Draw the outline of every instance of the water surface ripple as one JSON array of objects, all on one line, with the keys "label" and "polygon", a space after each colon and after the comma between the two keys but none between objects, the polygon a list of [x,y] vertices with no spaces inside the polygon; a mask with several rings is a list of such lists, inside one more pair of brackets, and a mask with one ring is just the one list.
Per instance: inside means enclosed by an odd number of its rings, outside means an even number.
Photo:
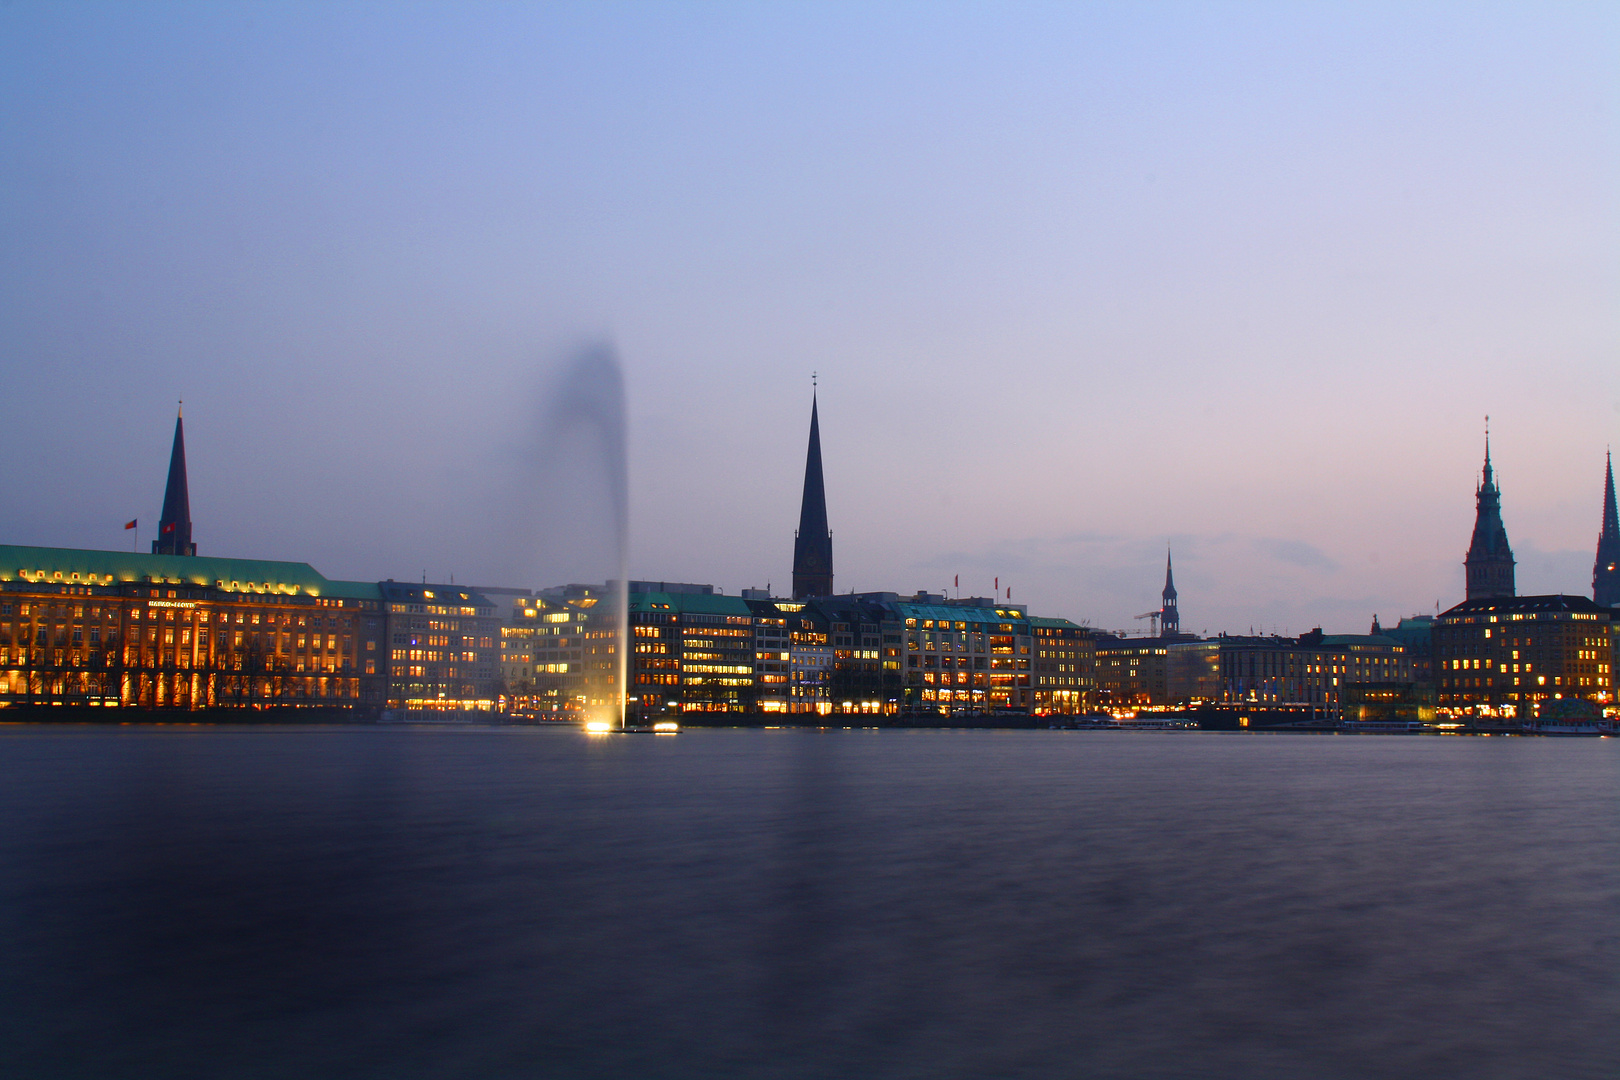
[{"label": "water surface ripple", "polygon": [[0,728],[0,1074],[33,1077],[1325,1077],[1611,1077],[1620,1072],[1620,741],[1057,732],[691,731],[673,739],[522,728]]}]

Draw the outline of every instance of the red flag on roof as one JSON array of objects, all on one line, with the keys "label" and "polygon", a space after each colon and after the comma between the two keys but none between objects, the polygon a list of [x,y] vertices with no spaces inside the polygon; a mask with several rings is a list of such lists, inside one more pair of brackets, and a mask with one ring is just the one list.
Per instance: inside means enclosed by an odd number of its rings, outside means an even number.
[{"label": "red flag on roof", "polygon": [[956,575],[954,579],[954,586],[959,588],[959,575]]},{"label": "red flag on roof", "polygon": [[124,530],[129,530],[137,528],[137,520],[132,519],[123,526]]}]

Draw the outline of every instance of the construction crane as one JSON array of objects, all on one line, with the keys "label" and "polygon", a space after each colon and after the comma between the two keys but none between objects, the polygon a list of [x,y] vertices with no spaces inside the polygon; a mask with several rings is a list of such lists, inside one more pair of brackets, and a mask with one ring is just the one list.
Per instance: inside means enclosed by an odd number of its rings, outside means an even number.
[{"label": "construction crane", "polygon": [[1155,637],[1159,637],[1159,620],[1163,612],[1163,608],[1136,615],[1135,620],[1147,619],[1151,620],[1150,625],[1151,631],[1150,636]]}]

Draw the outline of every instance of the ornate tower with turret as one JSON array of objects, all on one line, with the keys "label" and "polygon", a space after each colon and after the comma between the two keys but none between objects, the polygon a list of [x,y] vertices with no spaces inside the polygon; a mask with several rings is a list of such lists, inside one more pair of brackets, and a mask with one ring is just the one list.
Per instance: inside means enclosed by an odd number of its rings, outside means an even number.
[{"label": "ornate tower with turret", "polygon": [[1179,633],[1179,614],[1177,604],[1177,593],[1173,581],[1173,573],[1170,553],[1167,548],[1166,574],[1165,585],[1163,590],[1160,622],[1162,636],[1168,637]]},{"label": "ornate tower with turret", "polygon": [[197,546],[192,542],[182,416],[178,410],[158,537],[152,544],[152,554],[195,556]]},{"label": "ornate tower with turret", "polygon": [[1597,604],[1608,607],[1620,606],[1620,517],[1617,512],[1611,453],[1607,461],[1602,525],[1596,551],[1593,581],[1593,599]]},{"label": "ornate tower with turret", "polygon": [[813,387],[812,412],[799,526],[795,539],[792,575],[792,594],[794,599],[833,595],[832,543],[827,516],[819,434],[817,403]]},{"label": "ornate tower with turret", "polygon": [[1487,431],[1482,482],[1476,490],[1476,520],[1469,548],[1465,558],[1466,582],[1466,599],[1515,596],[1515,562],[1501,517],[1500,491],[1495,481],[1490,456]]}]

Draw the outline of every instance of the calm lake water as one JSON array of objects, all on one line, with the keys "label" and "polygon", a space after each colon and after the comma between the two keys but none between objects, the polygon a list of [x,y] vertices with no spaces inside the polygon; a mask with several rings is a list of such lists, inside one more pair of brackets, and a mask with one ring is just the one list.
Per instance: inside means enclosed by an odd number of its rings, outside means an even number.
[{"label": "calm lake water", "polygon": [[1134,733],[693,730],[672,739],[522,728],[0,728],[0,1075],[35,1077],[1615,1077],[1620,1065],[1620,741]]}]

